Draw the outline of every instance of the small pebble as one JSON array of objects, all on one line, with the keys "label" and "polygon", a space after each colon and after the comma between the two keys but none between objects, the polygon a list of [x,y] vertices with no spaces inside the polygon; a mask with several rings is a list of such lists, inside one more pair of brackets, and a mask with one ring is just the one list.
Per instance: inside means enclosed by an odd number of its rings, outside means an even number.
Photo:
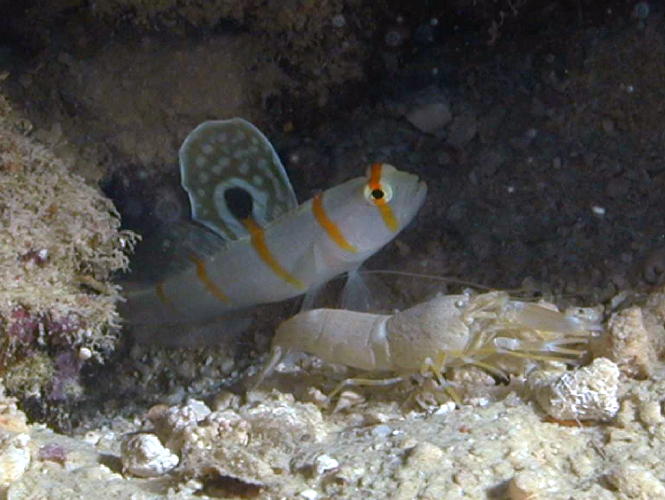
[{"label": "small pebble", "polygon": [[307,489],[300,492],[298,495],[307,500],[315,500],[319,497],[319,493],[315,490],[311,489]]},{"label": "small pebble", "polygon": [[560,479],[550,473],[544,473],[540,471],[533,471],[527,470],[517,473],[508,483],[508,498],[511,500],[545,500],[552,491],[556,491],[559,487]]},{"label": "small pebble", "polygon": [[350,390],[345,390],[340,393],[338,400],[334,408],[333,412],[335,413],[352,407],[362,403],[366,400],[362,395]]},{"label": "small pebble", "polygon": [[49,461],[58,463],[63,466],[67,460],[67,451],[60,445],[54,442],[43,444],[39,449],[38,454],[39,460],[45,461]]},{"label": "small pebble", "polygon": [[81,347],[79,350],[78,355],[79,360],[84,361],[89,360],[92,356],[92,352],[89,348],[85,347]]},{"label": "small pebble", "polygon": [[339,467],[339,462],[335,459],[327,455],[319,455],[315,460],[315,468],[317,475],[321,475],[331,470],[333,470]]},{"label": "small pebble", "polygon": [[407,460],[407,465],[414,468],[419,471],[424,472],[434,472],[440,464],[445,455],[444,451],[439,447],[429,442],[420,442],[410,451]]},{"label": "small pebble", "polygon": [[656,426],[662,424],[664,420],[661,410],[661,406],[659,401],[645,401],[640,404],[639,411],[639,416],[641,421],[648,426]]},{"label": "small pebble", "polygon": [[378,425],[372,429],[372,435],[378,438],[385,438],[391,435],[392,431],[391,427],[387,425]]},{"label": "small pebble", "polygon": [[159,477],[175,467],[179,461],[179,457],[163,446],[156,435],[147,433],[133,434],[123,442],[121,449],[121,460],[124,472],[140,477]]},{"label": "small pebble", "polygon": [[415,127],[422,132],[432,134],[446,126],[451,121],[452,117],[448,103],[442,100],[436,100],[438,101],[421,103],[411,108],[405,115],[408,121]]},{"label": "small pebble", "polygon": [[455,410],[456,406],[456,402],[450,401],[439,406],[439,407],[436,411],[435,409],[434,415],[444,415],[450,413]]},{"label": "small pebble", "polygon": [[7,488],[14,482],[21,478],[30,465],[31,457],[29,445],[32,438],[27,434],[22,433],[11,436],[6,436],[2,437],[2,442],[0,442],[0,488]]}]

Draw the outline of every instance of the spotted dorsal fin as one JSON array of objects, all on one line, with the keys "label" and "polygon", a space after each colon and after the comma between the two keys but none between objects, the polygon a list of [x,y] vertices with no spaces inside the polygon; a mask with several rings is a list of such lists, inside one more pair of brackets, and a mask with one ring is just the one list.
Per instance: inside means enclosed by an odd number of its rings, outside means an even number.
[{"label": "spotted dorsal fin", "polygon": [[192,218],[227,240],[233,240],[248,236],[248,232],[241,220],[250,216],[262,227],[274,219],[296,207],[297,201],[292,187],[280,159],[268,139],[252,124],[242,118],[233,118],[228,120],[206,121],[197,126],[184,141],[179,152],[182,186],[188,193],[191,205]]}]

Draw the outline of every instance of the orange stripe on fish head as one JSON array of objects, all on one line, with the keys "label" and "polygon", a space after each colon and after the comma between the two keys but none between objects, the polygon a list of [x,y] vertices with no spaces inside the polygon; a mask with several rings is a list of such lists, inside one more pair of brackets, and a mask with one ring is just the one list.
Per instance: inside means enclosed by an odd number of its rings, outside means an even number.
[{"label": "orange stripe on fish head", "polygon": [[392,196],[392,190],[388,184],[382,182],[382,163],[375,163],[370,166],[369,173],[369,179],[364,190],[365,198],[371,203],[376,206],[380,213],[384,223],[390,231],[395,232],[398,230],[398,223],[389,203]]}]

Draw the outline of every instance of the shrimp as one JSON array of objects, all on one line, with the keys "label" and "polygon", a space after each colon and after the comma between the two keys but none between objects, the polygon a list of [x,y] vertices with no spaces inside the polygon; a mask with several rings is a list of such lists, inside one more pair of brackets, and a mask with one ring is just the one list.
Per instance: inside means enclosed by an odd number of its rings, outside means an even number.
[{"label": "shrimp", "polygon": [[348,384],[373,385],[394,383],[414,374],[433,375],[443,386],[444,374],[449,368],[467,365],[477,366],[493,374],[506,378],[511,374],[522,372],[535,362],[549,360],[579,364],[592,333],[602,329],[598,311],[578,308],[560,312],[551,304],[514,301],[506,292],[493,291],[475,295],[471,292],[455,295],[438,295],[432,299],[392,315],[376,314],[337,309],[317,309],[301,312],[280,324],[272,341],[270,358],[259,375],[257,385],[268,375],[288,351],[299,351],[313,355],[326,362],[339,364],[369,372],[392,372],[399,376],[380,380],[347,379],[334,390],[331,396]]}]

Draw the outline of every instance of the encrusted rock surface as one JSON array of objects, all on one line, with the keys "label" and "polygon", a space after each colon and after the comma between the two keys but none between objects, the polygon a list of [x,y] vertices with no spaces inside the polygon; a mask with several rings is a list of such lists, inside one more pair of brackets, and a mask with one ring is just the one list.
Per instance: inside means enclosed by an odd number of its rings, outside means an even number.
[{"label": "encrusted rock surface", "polygon": [[619,410],[618,394],[619,382],[619,369],[615,363],[605,358],[597,358],[588,366],[569,371],[557,371],[537,370],[529,374],[527,383],[533,397],[547,414],[558,420],[570,420],[574,421],[593,420],[605,421],[613,418]]},{"label": "encrusted rock surface", "polygon": [[604,356],[616,362],[621,372],[629,376],[645,378],[652,374],[658,357],[655,341],[657,332],[647,327],[646,316],[650,316],[650,311],[644,311],[642,307],[634,306],[622,310],[613,314],[608,323],[607,334],[601,337],[593,346],[593,351],[596,356]]},{"label": "encrusted rock surface", "polygon": [[124,440],[121,451],[121,458],[124,472],[140,477],[159,477],[175,467],[179,463],[179,458],[167,448],[164,447],[156,435],[149,433],[140,433],[131,435]]},{"label": "encrusted rock surface", "polygon": [[[485,498],[490,490],[514,499],[615,498],[617,490],[627,498],[658,498],[664,487],[660,479],[665,473],[665,421],[660,403],[665,397],[665,369],[659,367],[650,380],[618,379],[619,410],[615,417],[600,424],[597,407],[583,406],[588,413],[556,414],[556,420],[543,419],[541,411],[514,393],[498,400],[487,399],[482,406],[465,405],[456,409],[447,403],[440,407],[409,412],[396,401],[368,399],[335,414],[279,392],[253,392],[248,402],[221,396],[213,406],[200,401],[152,408],[145,416],[129,420],[117,418],[108,426],[68,438],[38,425],[28,425],[11,400],[4,399],[0,430],[3,436],[0,460],[10,459],[14,467],[5,469],[3,480],[8,498],[45,497],[56,499],[79,497],[112,498],[124,497],[146,498],[234,498],[237,494],[258,498],[354,498],[369,494],[373,498]],[[619,372],[611,362],[600,359],[588,367],[565,373],[578,378],[577,389],[587,391],[589,400],[599,399],[594,384],[578,382],[592,373]],[[563,419],[595,416],[585,427]],[[550,389],[566,374],[559,373]],[[144,453],[147,447],[160,453]]]}]

